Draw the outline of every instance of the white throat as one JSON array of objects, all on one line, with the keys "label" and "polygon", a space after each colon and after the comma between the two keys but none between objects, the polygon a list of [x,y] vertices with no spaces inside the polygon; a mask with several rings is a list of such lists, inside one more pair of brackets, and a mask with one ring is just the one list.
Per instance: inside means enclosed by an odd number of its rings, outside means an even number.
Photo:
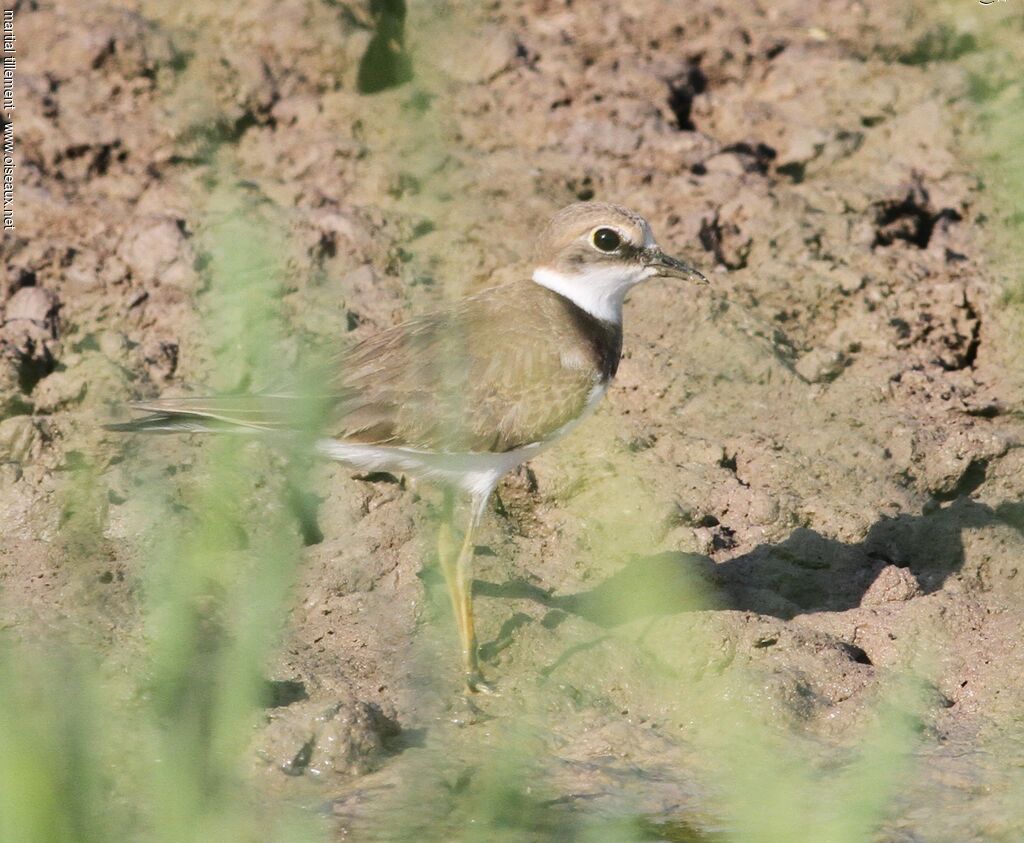
[{"label": "white throat", "polygon": [[640,266],[632,267],[611,267],[594,267],[578,273],[568,274],[543,267],[536,268],[532,276],[533,281],[567,298],[590,315],[607,322],[621,325],[623,302],[629,289],[657,272],[652,268]]}]

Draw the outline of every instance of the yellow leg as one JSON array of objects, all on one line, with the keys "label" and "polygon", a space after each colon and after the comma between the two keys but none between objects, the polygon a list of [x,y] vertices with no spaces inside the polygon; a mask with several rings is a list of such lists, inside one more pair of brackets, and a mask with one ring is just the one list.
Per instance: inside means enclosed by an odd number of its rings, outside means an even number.
[{"label": "yellow leg", "polygon": [[473,499],[470,521],[457,557],[454,552],[455,545],[451,523],[450,497],[446,499],[445,515],[439,528],[438,543],[439,560],[448,588],[459,634],[466,685],[471,692],[491,693],[493,689],[483,680],[478,661],[478,648],[475,629],[472,600],[472,562],[475,551],[474,536],[488,496]]},{"label": "yellow leg", "polygon": [[467,643],[464,626],[460,587],[457,575],[457,565],[456,548],[450,518],[445,518],[439,526],[438,541],[438,556],[441,569],[446,581],[463,653],[464,664],[466,661]]}]

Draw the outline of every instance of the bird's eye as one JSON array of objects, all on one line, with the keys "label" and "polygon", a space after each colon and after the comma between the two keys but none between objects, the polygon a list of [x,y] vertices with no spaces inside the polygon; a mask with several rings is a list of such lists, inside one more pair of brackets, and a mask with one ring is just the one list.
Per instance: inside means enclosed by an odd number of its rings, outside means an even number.
[{"label": "bird's eye", "polygon": [[601,251],[610,253],[616,251],[621,245],[621,236],[614,229],[602,227],[595,230],[592,236],[592,241],[594,246]]}]

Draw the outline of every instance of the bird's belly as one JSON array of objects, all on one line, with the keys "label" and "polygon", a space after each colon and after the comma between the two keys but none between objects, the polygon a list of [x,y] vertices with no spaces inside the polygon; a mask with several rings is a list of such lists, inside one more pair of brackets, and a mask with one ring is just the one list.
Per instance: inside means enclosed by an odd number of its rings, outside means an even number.
[{"label": "bird's belly", "polygon": [[362,470],[409,474],[418,478],[456,487],[473,496],[489,493],[502,476],[536,455],[547,443],[537,443],[503,453],[456,453],[432,452],[409,448],[359,444],[328,438],[317,441],[317,449],[324,456]]},{"label": "bird's belly", "polygon": [[317,441],[317,450],[326,457],[365,471],[385,471],[391,473],[406,473],[418,478],[455,487],[475,497],[486,496],[493,490],[502,476],[532,458],[541,451],[563,437],[592,412],[606,392],[608,382],[602,382],[592,387],[583,411],[577,417],[553,432],[543,440],[507,452],[441,452],[394,446],[373,445],[330,438],[323,438]]}]

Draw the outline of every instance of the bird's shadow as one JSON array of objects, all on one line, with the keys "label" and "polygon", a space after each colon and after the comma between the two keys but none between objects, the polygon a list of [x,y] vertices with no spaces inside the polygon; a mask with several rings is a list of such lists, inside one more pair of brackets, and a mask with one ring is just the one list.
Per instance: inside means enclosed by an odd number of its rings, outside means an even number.
[{"label": "bird's shadow", "polygon": [[[787,619],[806,613],[845,611],[858,606],[882,569],[891,565],[909,570],[924,595],[936,591],[964,564],[964,531],[1002,524],[1024,533],[1024,503],[1003,503],[994,508],[965,497],[944,506],[935,506],[918,515],[906,514],[878,519],[862,541],[849,543],[833,539],[807,528],[797,528],[782,542],[761,544],[746,553],[719,563],[704,555],[676,552],[634,557],[603,582],[590,589],[560,596],[520,580],[497,584],[476,580],[473,591],[480,596],[532,600],[550,609],[541,623],[554,627],[571,613],[606,629],[640,619],[702,609],[731,608]],[[516,629],[529,621],[519,613],[507,622],[495,640],[484,645],[483,653],[492,657],[509,644]]]}]

